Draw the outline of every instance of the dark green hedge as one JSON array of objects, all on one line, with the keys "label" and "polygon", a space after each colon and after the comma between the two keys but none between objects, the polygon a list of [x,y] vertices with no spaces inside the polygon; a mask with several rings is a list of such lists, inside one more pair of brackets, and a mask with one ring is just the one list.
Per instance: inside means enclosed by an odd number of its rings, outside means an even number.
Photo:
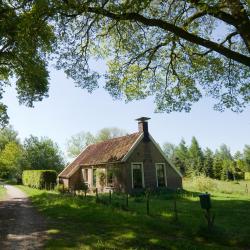
[{"label": "dark green hedge", "polygon": [[25,170],[24,172],[23,170],[22,179],[23,185],[39,189],[48,188],[52,185],[54,186],[56,183],[57,175],[56,171],[52,170]]},{"label": "dark green hedge", "polygon": [[245,172],[245,180],[250,180],[250,172]]}]

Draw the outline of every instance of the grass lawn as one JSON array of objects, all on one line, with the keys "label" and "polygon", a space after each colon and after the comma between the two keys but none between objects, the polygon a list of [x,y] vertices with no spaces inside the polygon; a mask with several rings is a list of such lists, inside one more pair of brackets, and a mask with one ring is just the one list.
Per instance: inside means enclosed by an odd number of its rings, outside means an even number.
[{"label": "grass lawn", "polygon": [[[96,203],[95,198],[90,196],[83,198],[62,195],[52,191],[37,190],[22,186],[19,187],[26,192],[31,198],[33,203],[44,215],[48,217],[49,225],[49,231],[51,238],[47,243],[46,249],[143,249],[248,249],[250,245],[250,228],[249,224],[250,220],[250,194],[246,194],[244,189],[246,182],[242,182],[239,184],[222,182],[218,182],[221,186],[225,185],[225,191],[220,185],[212,193],[212,204],[215,215],[215,225],[212,231],[207,230],[206,223],[199,203],[198,194],[190,181],[184,181],[184,187],[187,191],[183,194],[177,196],[176,200],[178,215],[178,221],[176,222],[173,210],[174,206],[174,197],[176,197],[173,193],[168,193],[151,196],[150,203],[150,215],[146,215],[146,203],[144,197],[130,197],[128,211],[124,210],[126,202],[125,195],[117,195],[112,197],[112,205],[109,205],[109,195],[100,195],[100,199],[103,203]],[[229,185],[231,189],[226,186]],[[250,188],[250,182],[248,184]]]},{"label": "grass lawn", "polygon": [[4,197],[6,193],[6,189],[1,186],[0,187],[0,199],[1,201]]}]

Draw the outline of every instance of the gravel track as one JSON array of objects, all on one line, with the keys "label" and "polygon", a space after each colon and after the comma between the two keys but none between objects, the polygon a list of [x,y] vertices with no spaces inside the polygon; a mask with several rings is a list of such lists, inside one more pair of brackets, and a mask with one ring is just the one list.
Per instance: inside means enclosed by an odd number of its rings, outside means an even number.
[{"label": "gravel track", "polygon": [[46,230],[46,223],[44,218],[32,207],[31,203],[27,197],[24,192],[17,188],[10,185],[4,185],[7,190],[7,194],[4,200],[0,202],[0,250],[38,250],[43,249],[44,243],[47,237]]}]

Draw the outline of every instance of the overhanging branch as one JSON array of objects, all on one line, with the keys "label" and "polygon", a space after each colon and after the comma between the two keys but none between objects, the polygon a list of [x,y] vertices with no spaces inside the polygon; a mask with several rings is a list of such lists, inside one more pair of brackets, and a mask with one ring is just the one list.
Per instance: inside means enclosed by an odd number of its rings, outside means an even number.
[{"label": "overhanging branch", "polygon": [[127,20],[141,23],[147,26],[156,27],[160,28],[166,31],[170,32],[183,39],[190,42],[204,47],[212,50],[228,58],[247,66],[250,66],[250,57],[239,53],[229,49],[222,45],[193,34],[179,27],[168,22],[164,21],[160,19],[150,18],[144,17],[143,15],[136,13],[130,13],[118,14],[114,13],[102,8],[98,7],[92,7],[84,6],[82,10],[79,11],[76,15],[79,15],[85,12],[95,13],[95,14],[104,16],[118,21],[123,20]]}]

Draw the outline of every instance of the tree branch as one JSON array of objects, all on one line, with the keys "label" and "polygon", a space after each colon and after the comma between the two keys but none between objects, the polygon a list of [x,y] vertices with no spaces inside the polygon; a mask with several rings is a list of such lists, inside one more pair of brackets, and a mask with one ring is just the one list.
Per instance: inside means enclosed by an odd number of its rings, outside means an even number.
[{"label": "tree branch", "polygon": [[177,36],[190,42],[204,47],[212,50],[228,58],[238,62],[247,66],[250,66],[250,57],[244,55],[237,52],[231,50],[217,43],[203,38],[193,34],[183,29],[168,22],[164,21],[160,19],[156,19],[152,18],[152,19],[142,16],[141,14],[135,13],[116,14],[105,9],[100,8],[96,7],[85,7],[82,12],[88,12],[93,13],[107,17],[116,20],[125,20],[136,21],[148,26],[154,27],[158,27],[166,31],[169,31]]}]

